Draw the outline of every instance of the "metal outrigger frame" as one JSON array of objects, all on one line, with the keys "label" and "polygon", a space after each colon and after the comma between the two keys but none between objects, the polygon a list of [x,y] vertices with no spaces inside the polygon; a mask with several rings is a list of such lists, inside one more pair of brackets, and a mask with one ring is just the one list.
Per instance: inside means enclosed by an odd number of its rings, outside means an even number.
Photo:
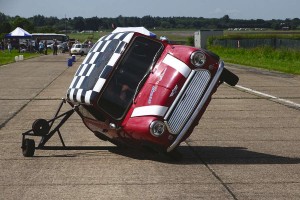
[{"label": "metal outrigger frame", "polygon": [[[42,119],[38,119],[34,121],[32,125],[32,129],[29,130],[23,133],[22,134],[22,147],[21,145],[23,156],[27,157],[31,157],[35,154],[35,149],[46,149],[45,144],[51,139],[53,135],[57,132],[61,142],[63,148],[66,148],[66,146],[63,139],[61,134],[60,129],[67,120],[71,117],[74,112],[78,110],[79,105],[73,105],[68,102],[72,108],[72,109],[69,110],[61,114],[60,113],[62,107],[67,101],[63,98],[53,118],[49,120]],[[26,138],[26,136],[37,136],[41,137],[40,143],[36,148],[35,146],[35,141],[32,139]],[[54,122],[60,119],[60,122],[55,126],[53,126]]]}]

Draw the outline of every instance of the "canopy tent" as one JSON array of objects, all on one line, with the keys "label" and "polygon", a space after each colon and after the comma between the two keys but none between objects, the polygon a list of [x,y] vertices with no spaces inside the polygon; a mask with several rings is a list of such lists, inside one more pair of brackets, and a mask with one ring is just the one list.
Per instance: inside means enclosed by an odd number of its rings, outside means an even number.
[{"label": "canopy tent", "polygon": [[18,26],[15,30],[10,33],[5,35],[5,38],[31,38],[32,36],[32,35],[23,29],[19,27]]},{"label": "canopy tent", "polygon": [[147,28],[141,27],[117,27],[112,33],[128,32],[138,32],[145,35],[152,37],[154,37],[155,39],[156,35],[156,34],[153,33],[146,29]]}]

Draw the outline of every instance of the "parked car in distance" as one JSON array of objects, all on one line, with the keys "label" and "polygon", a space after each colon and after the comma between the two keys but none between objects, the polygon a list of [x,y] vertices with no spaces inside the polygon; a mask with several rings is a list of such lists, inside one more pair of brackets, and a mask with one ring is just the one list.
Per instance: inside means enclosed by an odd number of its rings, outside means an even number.
[{"label": "parked car in distance", "polygon": [[53,43],[47,43],[47,49],[53,49]]},{"label": "parked car in distance", "polygon": [[82,56],[87,54],[88,53],[90,49],[87,44],[73,44],[73,45],[70,52],[71,55],[80,55]]},{"label": "parked car in distance", "polygon": [[68,50],[68,46],[67,42],[62,42],[64,43],[58,44],[58,50],[59,50],[63,53],[67,52],[69,49]]}]

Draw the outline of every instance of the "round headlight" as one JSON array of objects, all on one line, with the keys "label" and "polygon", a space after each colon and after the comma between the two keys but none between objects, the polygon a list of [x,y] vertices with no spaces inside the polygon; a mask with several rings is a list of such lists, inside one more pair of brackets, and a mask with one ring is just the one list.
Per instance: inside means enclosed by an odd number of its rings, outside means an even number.
[{"label": "round headlight", "polygon": [[199,51],[194,52],[192,53],[190,58],[191,62],[194,66],[200,68],[198,67],[202,67],[205,63],[206,62],[206,58],[205,54]]},{"label": "round headlight", "polygon": [[165,124],[163,122],[159,121],[153,121],[152,123],[151,121],[150,127],[150,131],[152,135],[157,137],[162,135],[164,133],[165,129]]}]

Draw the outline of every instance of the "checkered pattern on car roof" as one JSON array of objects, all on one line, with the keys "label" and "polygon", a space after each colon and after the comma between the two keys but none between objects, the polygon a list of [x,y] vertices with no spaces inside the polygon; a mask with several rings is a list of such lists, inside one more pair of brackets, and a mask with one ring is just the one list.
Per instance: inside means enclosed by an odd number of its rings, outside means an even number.
[{"label": "checkered pattern on car roof", "polygon": [[134,32],[126,32],[124,33],[116,33],[104,36],[98,40],[95,44],[90,50],[86,57],[82,63],[79,67],[73,79],[67,92],[67,99],[73,102],[77,102],[87,104],[91,104],[93,100],[97,97],[106,80],[110,74],[113,69],[113,67],[121,55],[126,44],[128,44],[133,36]]}]

